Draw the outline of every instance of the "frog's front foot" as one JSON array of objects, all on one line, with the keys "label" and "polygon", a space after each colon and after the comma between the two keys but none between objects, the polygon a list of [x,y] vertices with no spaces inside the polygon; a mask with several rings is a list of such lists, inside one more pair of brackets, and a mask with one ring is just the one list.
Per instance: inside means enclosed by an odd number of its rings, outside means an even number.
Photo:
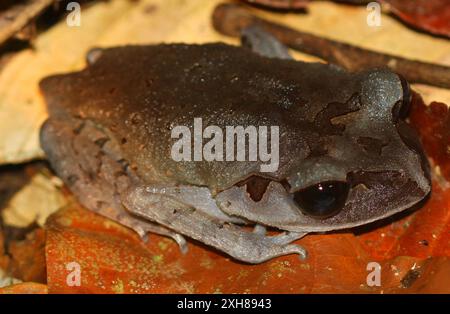
[{"label": "frog's front foot", "polygon": [[147,187],[137,187],[129,190],[123,197],[122,201],[129,211],[148,220],[155,221],[165,227],[176,231],[225,252],[238,260],[254,264],[263,262],[282,255],[297,254],[302,258],[306,258],[307,254],[305,249],[300,246],[290,243],[306,235],[304,233],[288,232],[273,236],[266,235],[265,228],[261,226],[256,227],[256,232],[252,232],[234,223],[221,221],[204,212],[182,202],[164,193],[159,193]]},{"label": "frog's front foot", "polygon": [[[144,242],[148,242],[149,238],[149,233],[154,233],[171,238],[178,244],[180,251],[185,255],[188,251],[188,247],[187,242],[184,237],[180,234],[172,231],[162,226],[149,222],[137,220],[128,226],[132,229],[137,233]],[[118,221],[123,224],[125,223]]]},{"label": "frog's front foot", "polygon": [[260,263],[280,256],[292,254],[298,254],[302,260],[307,257],[307,251],[302,247],[298,245],[289,243],[300,238],[305,234],[285,234],[273,236],[269,236],[253,234],[248,233],[247,235],[243,235],[242,240],[235,244],[234,250],[229,254],[240,260],[250,263]]},{"label": "frog's front foot", "polygon": [[283,253],[266,258],[266,260],[276,256],[284,255],[289,254],[298,254],[302,260],[307,257],[307,252],[304,248],[300,246],[295,244],[291,244],[292,242],[301,238],[308,233],[288,232],[283,232],[277,235],[273,236],[266,236],[266,227],[260,224],[256,224],[253,230],[253,234],[261,237],[260,242],[264,242],[267,247],[269,247],[271,252],[266,253],[262,252],[258,255],[266,255],[271,256],[276,251],[285,252]]}]

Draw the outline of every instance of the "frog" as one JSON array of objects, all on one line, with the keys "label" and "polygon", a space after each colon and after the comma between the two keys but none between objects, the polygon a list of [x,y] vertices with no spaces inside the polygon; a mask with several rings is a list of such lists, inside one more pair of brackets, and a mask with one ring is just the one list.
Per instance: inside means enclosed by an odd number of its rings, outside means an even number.
[{"label": "frog", "polygon": [[[50,115],[40,129],[40,142],[52,168],[84,207],[132,229],[146,242],[151,233],[173,238],[183,253],[187,252],[189,238],[222,252],[240,262],[258,264],[284,255],[295,254],[304,260],[309,252],[296,241],[308,234],[334,232],[376,222],[420,204],[431,191],[430,167],[417,135],[407,122],[411,95],[408,83],[399,75],[383,68],[349,72],[333,64],[297,61],[280,42],[260,29],[251,27],[243,31],[241,47],[224,43],[131,45],[92,49],[87,55],[87,66],[79,71],[48,76],[39,83]],[[170,156],[175,141],[172,132],[178,125],[193,129],[195,118],[202,118],[203,126],[277,126],[279,131],[279,160],[275,170],[261,172],[263,160],[175,160]]]}]

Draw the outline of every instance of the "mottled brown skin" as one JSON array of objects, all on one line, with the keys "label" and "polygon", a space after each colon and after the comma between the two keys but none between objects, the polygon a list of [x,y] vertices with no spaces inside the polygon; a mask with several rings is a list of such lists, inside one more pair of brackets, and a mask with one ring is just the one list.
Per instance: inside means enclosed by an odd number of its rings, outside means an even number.
[{"label": "mottled brown skin", "polygon": [[[298,252],[288,243],[306,232],[335,230],[359,225],[383,218],[410,207],[425,197],[430,188],[427,164],[415,135],[398,115],[400,106],[404,101],[404,88],[398,76],[386,70],[376,70],[353,74],[331,65],[265,58],[245,49],[221,44],[130,46],[102,50],[94,62],[81,72],[49,77],[40,82],[51,116],[42,129],[41,142],[55,170],[71,188],[85,206],[122,222],[144,235],[148,230],[175,237],[181,233],[216,247],[239,259],[254,263],[279,255]],[[178,125],[192,126],[194,117],[201,117],[204,125],[280,126],[280,166],[275,173],[259,173],[260,162],[176,162],[169,157],[173,142],[170,129]],[[352,186],[344,208],[337,214],[324,220],[305,215],[292,204],[292,193],[317,183],[330,180],[347,181]],[[289,231],[282,242],[268,242],[268,237],[256,233],[251,236],[238,228],[236,223],[250,222]],[[260,175],[272,180],[258,202],[251,201],[241,182],[253,175]],[[212,204],[208,209],[192,211],[196,206],[177,190],[161,193],[147,191],[154,187],[186,187]],[[131,216],[129,212],[166,227],[165,229],[152,223],[147,229],[144,220]],[[287,192],[279,182],[288,182],[290,187]],[[225,221],[230,223],[230,227],[222,228]]]}]

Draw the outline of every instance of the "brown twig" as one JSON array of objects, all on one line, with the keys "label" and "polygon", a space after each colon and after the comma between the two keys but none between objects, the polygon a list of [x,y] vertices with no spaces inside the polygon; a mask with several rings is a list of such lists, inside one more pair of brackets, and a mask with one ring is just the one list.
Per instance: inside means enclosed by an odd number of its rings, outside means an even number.
[{"label": "brown twig", "polygon": [[23,3],[15,4],[10,8],[4,12],[0,12],[0,45],[2,44],[16,33],[20,31],[38,15],[46,8],[52,4],[56,0],[30,0]]},{"label": "brown twig", "polygon": [[282,25],[262,19],[252,14],[243,5],[231,4],[221,4],[216,7],[213,16],[213,24],[216,30],[230,36],[240,36],[241,30],[250,25],[257,25],[273,35],[290,48],[309,54],[317,56],[331,63],[337,64],[350,71],[358,71],[371,68],[382,67],[387,67],[406,78],[410,82],[421,83],[446,88],[450,88],[450,67],[436,64],[412,60],[388,54],[381,53],[365,49],[345,43],[328,39],[307,33],[298,31]]},{"label": "brown twig", "polygon": [[301,9],[306,8],[310,0],[243,0],[250,4],[252,4],[259,5],[263,7],[276,9],[285,10]]}]

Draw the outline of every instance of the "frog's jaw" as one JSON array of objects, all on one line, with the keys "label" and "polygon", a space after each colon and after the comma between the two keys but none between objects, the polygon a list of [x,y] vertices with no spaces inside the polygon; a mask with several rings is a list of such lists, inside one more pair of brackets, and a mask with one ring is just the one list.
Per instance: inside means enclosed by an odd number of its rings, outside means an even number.
[{"label": "frog's jaw", "polygon": [[164,191],[147,186],[137,186],[129,190],[122,198],[122,203],[134,214],[148,220],[155,221],[164,226],[170,228],[210,246],[214,247],[239,260],[249,263],[260,263],[278,256],[290,254],[298,254],[302,258],[306,258],[307,254],[306,250],[300,246],[290,243],[304,236],[304,233],[289,232],[274,236],[269,236],[258,229],[254,232],[250,232],[242,227],[232,223],[226,223],[211,217],[208,213],[181,202]]}]

